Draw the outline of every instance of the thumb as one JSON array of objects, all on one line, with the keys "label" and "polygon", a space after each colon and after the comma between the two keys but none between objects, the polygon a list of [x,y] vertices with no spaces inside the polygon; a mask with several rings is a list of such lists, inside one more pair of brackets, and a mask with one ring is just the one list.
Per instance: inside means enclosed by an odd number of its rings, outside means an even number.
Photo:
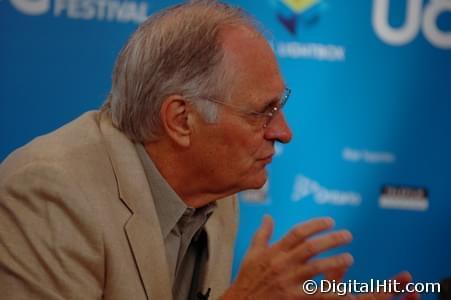
[{"label": "thumb", "polygon": [[274,225],[271,216],[267,215],[264,215],[262,223],[260,227],[257,231],[253,238],[251,246],[251,249],[255,249],[254,250],[267,248],[269,244],[269,241],[272,235]]}]

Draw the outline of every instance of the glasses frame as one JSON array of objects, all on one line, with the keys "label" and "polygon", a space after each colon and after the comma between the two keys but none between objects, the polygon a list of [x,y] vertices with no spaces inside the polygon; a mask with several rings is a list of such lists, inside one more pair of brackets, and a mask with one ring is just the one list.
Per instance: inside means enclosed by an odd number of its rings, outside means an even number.
[{"label": "glasses frame", "polygon": [[227,103],[227,102],[211,98],[203,97],[199,97],[198,99],[215,103],[220,104],[231,109],[233,111],[242,115],[250,117],[259,118],[263,119],[266,118],[265,122],[263,124],[263,128],[267,128],[273,119],[277,114],[277,113],[281,111],[287,102],[291,94],[291,88],[285,87],[284,91],[277,105],[275,105],[267,112],[259,112],[251,110],[247,110],[239,106]]}]

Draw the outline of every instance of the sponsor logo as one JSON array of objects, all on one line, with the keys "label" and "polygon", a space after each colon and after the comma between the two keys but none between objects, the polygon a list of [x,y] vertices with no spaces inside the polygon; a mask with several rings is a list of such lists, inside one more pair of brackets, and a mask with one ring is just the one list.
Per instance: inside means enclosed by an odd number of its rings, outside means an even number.
[{"label": "sponsor logo", "polygon": [[329,189],[320,185],[319,183],[302,175],[298,175],[295,179],[294,187],[292,195],[292,201],[296,202],[308,197],[312,196],[317,204],[328,204],[342,206],[344,205],[357,206],[361,204],[362,198],[360,194],[355,192],[349,191],[342,191],[333,189]]},{"label": "sponsor logo", "polygon": [[311,24],[315,22],[319,19],[321,11],[325,8],[323,1],[317,0],[281,0],[276,3],[277,13],[277,18],[282,25],[292,34],[296,35],[298,23]]},{"label": "sponsor logo", "polygon": [[23,14],[35,16],[49,13],[55,17],[64,17],[69,19],[82,20],[92,20],[112,22],[119,22],[123,23],[130,22],[140,23],[146,19],[148,15],[148,2],[125,1],[111,0],[10,0],[12,5]]},{"label": "sponsor logo", "polygon": [[11,0],[11,3],[16,9],[24,14],[31,15],[40,15],[46,13],[50,8],[50,0]]},{"label": "sponsor logo", "polygon": [[293,41],[289,42],[280,42],[276,44],[275,50],[278,56],[285,58],[301,59],[302,58],[307,59],[311,59],[321,61],[327,61],[331,62],[336,61],[344,61],[346,52],[343,46],[329,44],[311,43],[303,43]]},{"label": "sponsor logo", "polygon": [[[277,1],[273,0],[269,3],[273,5],[276,12],[276,17],[280,23],[292,36],[296,36],[300,23],[306,28],[317,23],[321,15],[327,6],[324,1],[316,0],[281,0]],[[346,57],[346,51],[345,47],[338,45],[318,43],[309,43],[294,41],[282,41],[272,45],[273,49],[278,56],[282,58],[299,59],[305,59],[331,62],[344,61]]]},{"label": "sponsor logo", "polygon": [[423,6],[423,0],[406,0],[406,8],[404,25],[394,28],[389,24],[390,6],[390,0],[373,0],[372,17],[372,22],[375,33],[381,40],[390,45],[395,46],[402,46],[407,44],[415,39],[421,28],[425,38],[435,47],[445,49],[451,49],[451,31],[446,31],[440,28],[438,22],[439,17],[447,14],[451,14],[451,0],[431,0]]},{"label": "sponsor logo", "polygon": [[400,186],[388,185],[384,185],[381,190],[381,194],[379,200],[379,205],[381,208],[392,209],[410,210],[421,211],[426,211],[429,207],[428,193],[425,188],[417,187]]},{"label": "sponsor logo", "polygon": [[370,164],[385,164],[394,163],[396,160],[396,156],[392,153],[388,152],[372,151],[366,149],[360,150],[361,149],[356,149],[345,147],[342,152],[342,156],[343,160],[356,163],[358,162],[362,162]]}]

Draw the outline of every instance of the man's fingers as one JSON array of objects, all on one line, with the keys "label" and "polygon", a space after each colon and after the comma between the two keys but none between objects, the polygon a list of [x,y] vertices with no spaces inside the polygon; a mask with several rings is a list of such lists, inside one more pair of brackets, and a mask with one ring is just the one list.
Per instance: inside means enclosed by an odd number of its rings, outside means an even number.
[{"label": "man's fingers", "polygon": [[[395,291],[395,282],[399,283],[400,284],[396,286],[396,290],[400,291],[404,289],[408,283],[412,281],[412,276],[407,272],[402,272],[398,274],[391,278],[392,285],[389,289],[391,293],[386,292],[372,293],[360,295],[356,296],[358,300],[386,300],[391,299],[394,295],[398,294]],[[418,295],[414,293],[405,294],[409,296],[407,299],[411,298],[415,300],[418,296]]]},{"label": "man's fingers", "polygon": [[410,273],[406,271],[399,273],[391,278],[394,281],[399,282],[402,287],[404,288],[407,284],[407,283],[411,282],[413,278],[412,277]]},{"label": "man's fingers", "polygon": [[[398,293],[395,292],[395,286],[394,282],[396,282],[400,284],[396,287],[398,291],[399,290],[403,290],[406,286],[408,283],[412,281],[412,277],[410,273],[408,272],[401,272],[391,278],[392,286],[390,290],[394,292],[390,293],[385,293],[385,295],[381,297],[376,296],[376,298],[387,299],[392,298],[390,297]],[[382,294],[384,293],[379,293]]]},{"label": "man's fingers", "polygon": [[[405,289],[407,284],[413,280],[412,275],[408,272],[404,271],[392,277],[392,280],[397,282],[400,283],[398,290],[400,290]],[[405,300],[414,300],[419,299],[419,294],[414,292],[410,293],[406,292],[402,299]]]},{"label": "man's fingers", "polygon": [[260,248],[265,248],[268,246],[273,230],[273,223],[272,219],[269,215],[265,215],[263,218],[262,224],[254,236],[251,245],[251,249]]},{"label": "man's fingers", "polygon": [[344,278],[348,269],[349,268],[340,268],[332,270],[324,273],[324,279],[330,281],[336,280],[334,281],[339,282],[343,281]]},{"label": "man's fingers", "polygon": [[293,250],[288,259],[295,262],[302,262],[306,261],[316,255],[328,250],[350,243],[352,239],[352,236],[350,232],[346,230],[343,230],[331,233],[312,239],[306,241]]},{"label": "man's fingers", "polygon": [[334,226],[334,221],[330,218],[317,218],[319,219],[314,219],[302,224],[298,225],[291,230],[286,236],[274,245],[274,247],[277,251],[282,250],[284,251],[289,250],[294,247],[301,243],[311,236],[322,231],[330,229]]},{"label": "man's fingers", "polygon": [[325,272],[341,268],[349,268],[353,263],[353,257],[348,253],[344,253],[342,254],[326,258],[312,260],[305,264],[300,267],[293,275],[293,280],[300,281],[304,281],[312,278]]}]

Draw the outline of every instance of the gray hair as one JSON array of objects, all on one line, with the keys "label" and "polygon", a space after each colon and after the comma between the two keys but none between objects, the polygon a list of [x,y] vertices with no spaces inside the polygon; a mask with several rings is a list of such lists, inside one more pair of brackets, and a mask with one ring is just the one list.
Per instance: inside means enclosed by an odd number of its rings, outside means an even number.
[{"label": "gray hair", "polygon": [[229,95],[231,76],[222,62],[224,55],[220,38],[220,31],[229,26],[245,26],[259,34],[258,27],[253,19],[240,9],[214,1],[192,1],[162,11],[153,15],[143,22],[121,51],[117,59],[114,71],[111,90],[103,109],[110,113],[114,125],[122,131],[134,142],[146,142],[158,139],[161,134],[162,126],[160,116],[161,105],[168,96],[178,94],[192,101],[207,122],[215,122],[217,115],[217,105],[209,101],[201,101],[201,97],[212,97],[227,100]]}]

